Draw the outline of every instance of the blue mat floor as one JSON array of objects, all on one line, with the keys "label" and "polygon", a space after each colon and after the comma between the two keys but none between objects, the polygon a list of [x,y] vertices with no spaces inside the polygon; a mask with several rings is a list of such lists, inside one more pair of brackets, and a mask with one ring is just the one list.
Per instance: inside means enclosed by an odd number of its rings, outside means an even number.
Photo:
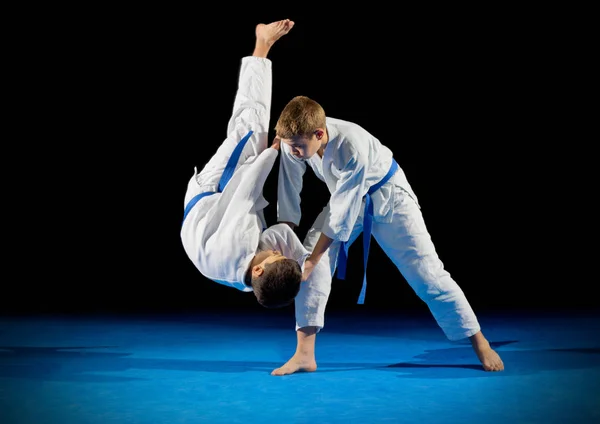
[{"label": "blue mat floor", "polygon": [[139,315],[17,316],[0,318],[0,423],[4,424],[231,423],[416,423],[420,424],[453,423],[570,423],[577,424],[600,423],[600,312],[518,313],[513,311],[478,314],[484,333],[505,361],[505,372],[484,373],[468,342],[449,342],[428,313],[375,313],[358,315],[345,312],[329,312],[324,330],[317,336],[317,372],[275,377],[269,373],[289,359],[295,350],[294,312],[257,311],[238,312],[214,311],[200,314]]}]

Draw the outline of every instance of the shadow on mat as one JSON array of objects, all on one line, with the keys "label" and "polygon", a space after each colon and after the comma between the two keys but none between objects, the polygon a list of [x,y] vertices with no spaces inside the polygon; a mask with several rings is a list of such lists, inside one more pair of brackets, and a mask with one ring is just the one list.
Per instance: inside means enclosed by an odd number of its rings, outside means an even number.
[{"label": "shadow on mat", "polygon": [[[134,358],[128,352],[103,352],[99,349],[119,349],[115,346],[39,347],[0,346],[0,377],[32,379],[50,381],[103,382],[122,382],[153,379],[152,371],[177,371],[222,373],[269,372],[280,366],[284,362],[175,359]],[[600,348],[574,348],[531,350],[503,351],[501,348],[516,341],[491,343],[501,356],[505,364],[505,371],[492,373],[484,372],[470,346],[454,348],[429,350],[415,356],[409,361],[392,364],[334,362],[320,361],[317,374],[324,373],[371,370],[397,373],[399,378],[469,378],[487,376],[509,376],[559,370],[593,368],[600,367]],[[149,370],[148,377],[132,377],[102,374],[127,372],[129,370]]]},{"label": "shadow on mat", "polygon": [[419,362],[405,362],[389,365],[384,368],[391,372],[400,372],[398,377],[431,378],[468,378],[485,376],[496,377],[534,374],[539,372],[575,369],[600,368],[600,348],[564,348],[529,350],[501,350],[503,346],[517,343],[517,341],[490,342],[490,344],[498,353],[504,362],[505,370],[501,372],[485,372],[479,363],[471,347],[428,350],[414,357]]}]

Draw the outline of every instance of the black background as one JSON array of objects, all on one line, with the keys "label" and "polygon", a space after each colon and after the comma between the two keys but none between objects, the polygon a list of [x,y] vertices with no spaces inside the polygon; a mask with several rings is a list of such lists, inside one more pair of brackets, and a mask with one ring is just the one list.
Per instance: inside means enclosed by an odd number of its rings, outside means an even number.
[{"label": "black background", "polygon": [[[6,269],[2,312],[114,312],[200,311],[211,308],[260,308],[253,296],[207,281],[185,256],[179,237],[185,188],[195,166],[201,167],[222,142],[234,98],[241,57],[253,53],[255,24],[288,18],[297,25],[271,49],[274,77],[271,128],[284,104],[295,95],[308,95],[321,103],[329,116],[357,122],[390,147],[420,199],[425,220],[441,258],[476,310],[585,308],[597,306],[592,259],[584,259],[584,252],[598,251],[584,216],[590,211],[576,191],[592,170],[583,161],[593,154],[574,147],[581,139],[574,111],[586,77],[588,54],[582,56],[572,41],[574,30],[584,35],[588,28],[557,10],[407,10],[364,9],[298,11],[284,6],[251,5],[226,11],[159,9],[78,11],[73,19],[50,25],[44,36],[19,34],[29,48],[20,52],[21,95],[14,108],[29,114],[19,132],[23,153],[5,156],[5,169],[21,158],[24,189],[16,189],[10,179],[5,180],[6,192],[13,191],[17,199],[4,205],[6,238]],[[423,305],[373,239],[369,263],[369,287],[365,308],[424,309]],[[362,280],[361,238],[352,248],[347,281],[334,280],[329,309],[354,307]],[[308,169],[303,193],[304,217],[298,232],[301,238],[329,196],[325,186]],[[277,165],[265,185],[268,222],[275,223]],[[565,183],[575,175],[576,184]]]}]

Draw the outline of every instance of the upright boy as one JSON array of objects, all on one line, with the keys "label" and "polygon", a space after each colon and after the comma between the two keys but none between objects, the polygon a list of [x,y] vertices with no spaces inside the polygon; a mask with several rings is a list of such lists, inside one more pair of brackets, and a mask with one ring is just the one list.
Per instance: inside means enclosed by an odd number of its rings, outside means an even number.
[{"label": "upright boy", "polygon": [[[325,111],[319,103],[305,96],[296,96],[284,108],[276,124],[276,135],[283,142],[278,184],[278,221],[294,227],[299,224],[301,215],[300,198],[305,170],[309,165],[318,178],[325,182],[331,195],[328,203],[309,230],[304,245],[311,253],[304,264],[303,279],[307,279],[316,265],[324,262],[329,266],[332,276],[337,266],[339,274],[343,279],[348,248],[364,230],[368,242],[371,233],[419,297],[425,302],[448,339],[453,341],[468,338],[485,371],[499,371],[504,369],[504,364],[483,334],[475,314],[461,289],[446,270],[436,251],[423,219],[418,200],[403,171],[394,159],[391,151],[365,129],[354,123],[326,116]],[[297,352],[284,366],[274,371],[275,375],[289,374],[301,370],[316,370],[314,351],[317,329],[310,326],[299,329]],[[364,298],[366,286],[365,278],[359,302]],[[364,250],[368,254],[368,243]]]}]

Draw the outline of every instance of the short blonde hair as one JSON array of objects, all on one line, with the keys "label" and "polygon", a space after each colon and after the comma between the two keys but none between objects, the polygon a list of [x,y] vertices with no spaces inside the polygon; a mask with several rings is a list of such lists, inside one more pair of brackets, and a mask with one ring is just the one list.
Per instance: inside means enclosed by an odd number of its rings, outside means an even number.
[{"label": "short blonde hair", "polygon": [[310,136],[318,128],[325,128],[326,124],[326,117],[325,112],[321,105],[315,101],[305,96],[296,96],[287,103],[280,115],[275,127],[275,131],[277,136],[284,139],[289,139],[298,136]]}]

